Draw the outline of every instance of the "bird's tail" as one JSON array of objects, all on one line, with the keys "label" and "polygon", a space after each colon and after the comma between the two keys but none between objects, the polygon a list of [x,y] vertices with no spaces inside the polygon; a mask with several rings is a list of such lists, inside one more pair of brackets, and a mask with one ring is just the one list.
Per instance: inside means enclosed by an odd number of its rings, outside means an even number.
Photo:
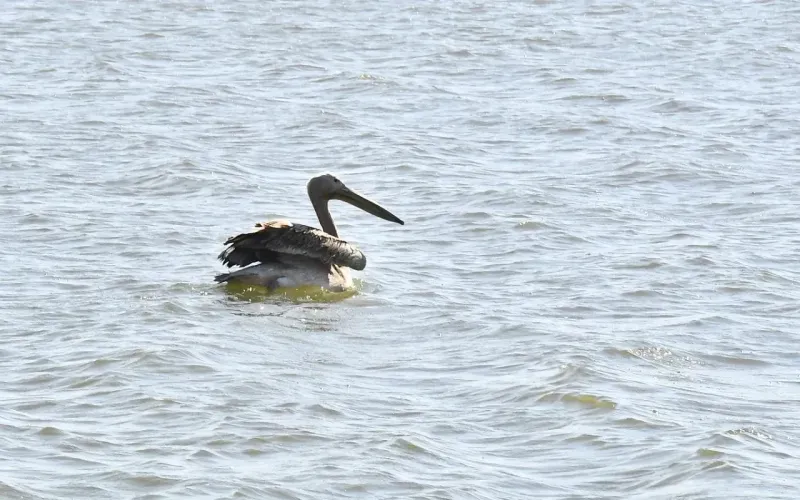
[{"label": "bird's tail", "polygon": [[227,282],[231,276],[231,273],[223,273],[215,276],[214,280],[216,281],[214,282],[220,283]]}]

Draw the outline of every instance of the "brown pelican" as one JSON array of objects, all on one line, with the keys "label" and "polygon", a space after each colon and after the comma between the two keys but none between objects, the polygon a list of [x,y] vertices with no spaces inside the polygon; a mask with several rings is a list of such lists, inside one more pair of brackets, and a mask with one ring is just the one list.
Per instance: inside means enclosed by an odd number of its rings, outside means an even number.
[{"label": "brown pelican", "polygon": [[318,286],[333,291],[343,291],[352,287],[352,282],[348,268],[363,270],[366,265],[366,257],[357,247],[339,238],[337,230],[328,208],[328,201],[332,199],[344,201],[380,218],[403,225],[403,221],[382,207],[347,187],[333,175],[325,174],[312,178],[307,185],[308,196],[319,220],[322,230],[282,220],[276,220],[255,224],[258,230],[231,237],[224,243],[229,246],[217,256],[227,267],[240,266],[244,269],[216,276],[215,281],[259,285],[270,289],[306,286]]}]

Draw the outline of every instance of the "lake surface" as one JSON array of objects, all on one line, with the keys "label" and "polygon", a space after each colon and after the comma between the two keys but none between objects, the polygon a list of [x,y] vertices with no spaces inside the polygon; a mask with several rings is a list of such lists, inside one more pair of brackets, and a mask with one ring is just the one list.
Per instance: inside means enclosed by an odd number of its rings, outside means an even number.
[{"label": "lake surface", "polygon": [[[531,499],[733,499],[800,498],[800,93],[800,7],[791,2],[581,2],[515,1],[371,2],[209,1],[71,2],[10,0],[0,7],[0,427],[0,498],[19,499]],[[341,202],[331,205],[341,233],[369,257],[355,296],[338,302],[288,301],[236,293],[212,283],[224,239],[271,217],[318,225],[304,190],[309,177],[328,170],[404,219],[405,227],[384,222]]]}]

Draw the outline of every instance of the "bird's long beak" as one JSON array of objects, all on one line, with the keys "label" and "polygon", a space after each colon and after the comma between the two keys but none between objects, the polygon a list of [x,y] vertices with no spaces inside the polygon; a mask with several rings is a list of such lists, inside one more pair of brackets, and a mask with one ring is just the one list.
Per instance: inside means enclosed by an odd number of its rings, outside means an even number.
[{"label": "bird's long beak", "polygon": [[358,193],[342,185],[342,187],[334,194],[333,198],[346,202],[382,219],[404,225],[403,221],[381,206]]}]

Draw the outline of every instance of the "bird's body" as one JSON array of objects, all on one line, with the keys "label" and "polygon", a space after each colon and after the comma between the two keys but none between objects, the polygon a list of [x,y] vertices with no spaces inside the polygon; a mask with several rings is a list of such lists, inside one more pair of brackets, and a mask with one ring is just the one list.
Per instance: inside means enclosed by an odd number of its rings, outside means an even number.
[{"label": "bird's body", "polygon": [[352,279],[348,268],[335,265],[327,265],[315,260],[300,256],[284,256],[277,262],[262,263],[254,265],[229,273],[220,275],[215,280],[219,282],[227,282],[261,286],[269,289],[286,288],[296,288],[306,286],[317,286],[330,291],[339,292],[344,291],[352,287]]},{"label": "bird's body", "polygon": [[314,286],[333,291],[343,291],[353,287],[349,269],[363,270],[366,265],[366,258],[357,247],[339,238],[327,205],[329,199],[340,199],[384,219],[401,224],[401,220],[375,203],[352,191],[332,175],[327,174],[311,179],[308,184],[308,193],[319,219],[322,230],[281,220],[256,224],[257,231],[237,235],[224,242],[228,246],[218,257],[227,267],[240,266],[244,268],[232,272],[218,275],[215,281],[263,286],[269,289]]}]

